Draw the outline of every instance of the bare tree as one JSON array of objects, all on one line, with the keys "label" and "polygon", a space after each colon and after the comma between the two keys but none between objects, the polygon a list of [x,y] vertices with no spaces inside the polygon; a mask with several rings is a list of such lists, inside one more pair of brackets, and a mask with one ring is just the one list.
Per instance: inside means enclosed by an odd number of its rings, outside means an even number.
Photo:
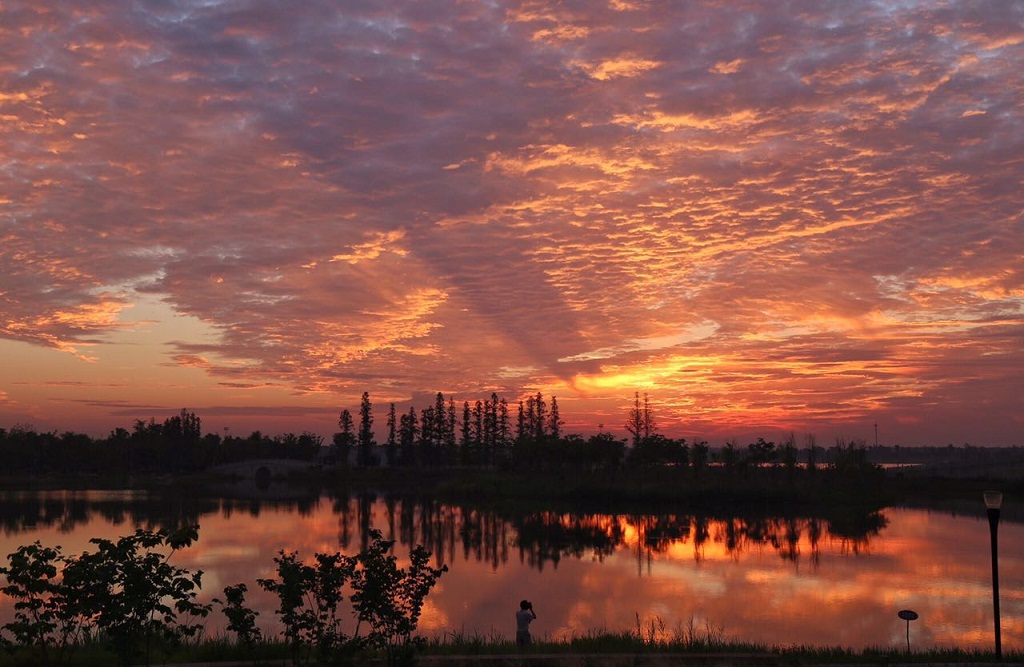
[{"label": "bare tree", "polygon": [[639,392],[635,392],[634,405],[630,410],[625,426],[632,438],[634,450],[639,449],[646,440],[657,431],[657,427],[647,393],[643,394],[642,401]]}]

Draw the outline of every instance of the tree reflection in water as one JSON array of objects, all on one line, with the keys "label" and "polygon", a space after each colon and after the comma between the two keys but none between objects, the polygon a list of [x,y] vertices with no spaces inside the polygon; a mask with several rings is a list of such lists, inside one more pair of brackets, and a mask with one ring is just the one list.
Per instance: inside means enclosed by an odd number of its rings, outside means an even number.
[{"label": "tree reflection in water", "polygon": [[[805,558],[801,545],[806,544],[810,552],[805,555],[813,566],[819,561],[819,541],[827,537],[840,542],[845,553],[861,553],[888,523],[883,513],[875,510],[830,516],[768,515],[754,511],[729,513],[685,512],[673,513],[612,513],[553,511],[533,511],[515,514],[463,504],[448,504],[432,499],[409,500],[389,497],[380,501],[383,506],[386,536],[408,546],[422,544],[432,551],[438,565],[447,563],[460,550],[463,558],[489,563],[495,570],[509,560],[511,552],[517,552],[519,560],[539,570],[556,565],[564,558],[590,558],[602,560],[626,545],[635,551],[638,563],[690,543],[695,561],[700,562],[709,543],[721,545],[726,553],[737,559],[748,549],[772,548],[782,559],[796,563]],[[343,550],[351,546],[355,534],[362,549],[372,522],[372,511],[379,499],[374,495],[362,495],[348,499],[334,499],[333,509],[339,518],[339,542]]]},{"label": "tree reflection in water", "polygon": [[97,516],[116,526],[156,528],[203,522],[203,517],[219,512],[226,519],[238,511],[257,517],[264,508],[290,510],[306,516],[324,502],[330,502],[338,521],[338,541],[341,551],[365,549],[375,521],[374,510],[382,508],[385,536],[407,546],[421,544],[432,552],[438,565],[448,563],[459,551],[464,559],[488,563],[496,570],[514,555],[537,570],[558,565],[563,558],[590,558],[602,560],[623,546],[634,550],[640,568],[653,557],[690,543],[694,560],[700,562],[709,543],[717,545],[736,560],[747,550],[770,548],[786,561],[817,563],[819,541],[826,537],[840,542],[845,553],[861,553],[886,525],[886,517],[879,511],[851,512],[834,516],[769,515],[758,511],[615,513],[532,510],[518,514],[466,504],[447,504],[434,499],[402,499],[370,493],[331,498],[312,496],[272,499],[227,499],[140,492],[60,491],[35,493],[18,492],[0,495],[0,524],[9,536],[41,526],[52,526],[65,533]]},{"label": "tree reflection in water", "polygon": [[[271,631],[277,601],[256,591],[255,579],[265,574],[278,550],[354,553],[365,545],[370,526],[397,542],[396,553],[402,559],[411,545],[422,544],[451,569],[424,616],[425,632],[438,637],[455,632],[508,633],[511,605],[526,593],[543,603],[542,630],[560,638],[604,628],[615,631],[631,628],[637,614],[682,624],[690,617],[724,626],[731,636],[752,641],[862,646],[905,640],[896,610],[910,607],[921,613],[918,646],[988,646],[979,621],[990,608],[989,567],[987,534],[981,510],[976,517],[901,508],[847,513],[767,512],[761,508],[665,506],[656,511],[610,506],[504,508],[475,502],[454,503],[379,495],[333,496],[304,491],[287,497],[232,498],[188,492],[61,491],[0,494],[0,557],[38,539],[45,545],[62,545],[68,554],[89,548],[88,538],[116,539],[140,527],[158,528],[200,523],[198,544],[176,555],[177,564],[204,571],[204,595],[217,596],[226,584],[249,583],[254,605]],[[1002,564],[1007,580],[1021,577],[1024,527],[1007,522]],[[1008,594],[1003,615],[1007,647],[1014,645],[1012,627],[1020,627],[1020,601]],[[0,599],[0,624],[11,619],[11,600]]]}]

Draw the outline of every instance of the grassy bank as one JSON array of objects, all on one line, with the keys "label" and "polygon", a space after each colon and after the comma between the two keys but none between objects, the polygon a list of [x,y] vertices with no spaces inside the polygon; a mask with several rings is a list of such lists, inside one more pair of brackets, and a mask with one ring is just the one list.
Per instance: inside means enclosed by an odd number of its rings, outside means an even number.
[{"label": "grassy bank", "polygon": [[[1024,654],[1005,651],[1000,661],[992,651],[973,651],[951,648],[906,651],[905,647],[872,647],[857,649],[844,647],[774,646],[726,640],[715,633],[706,634],[704,630],[690,637],[685,634],[655,638],[650,635],[651,627],[619,633],[592,633],[562,641],[538,641],[524,650],[501,637],[452,635],[425,641],[415,653],[405,655],[400,664],[416,663],[438,667],[449,664],[499,664],[503,656],[514,656],[519,663],[539,665],[604,664],[624,664],[616,661],[601,661],[600,657],[624,657],[629,664],[729,664],[743,665],[766,664],[778,665],[859,664],[949,664],[1022,663]],[[293,655],[289,646],[279,641],[264,642],[254,646],[243,646],[221,637],[179,647],[155,647],[148,659],[141,655],[135,664],[230,664],[277,665],[290,664]],[[21,667],[45,664],[69,664],[78,667],[105,667],[116,663],[116,655],[97,644],[76,648],[73,654],[62,656],[52,652],[46,659],[37,651],[21,649],[17,651],[0,653],[0,667]],[[368,652],[354,657],[353,664],[385,664],[384,655]],[[313,656],[301,652],[294,664],[318,664]],[[659,657],[670,659],[667,663],[658,662]]]}]

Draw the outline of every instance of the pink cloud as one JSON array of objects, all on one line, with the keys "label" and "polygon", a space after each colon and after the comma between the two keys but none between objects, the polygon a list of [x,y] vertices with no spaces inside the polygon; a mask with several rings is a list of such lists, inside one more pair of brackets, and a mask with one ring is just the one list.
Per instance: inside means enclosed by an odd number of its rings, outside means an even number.
[{"label": "pink cloud", "polygon": [[[772,3],[586,7],[542,10],[517,4],[383,3],[361,8],[324,3],[169,6],[118,11],[98,0],[67,7],[46,3],[0,9],[0,170],[0,338],[92,358],[105,371],[111,347],[140,334],[131,306],[154,297],[207,332],[165,338],[159,360],[201,369],[224,391],[271,384],[337,403],[376,389],[403,398],[440,389],[473,398],[491,393],[557,392],[564,408],[595,416],[640,388],[661,396],[668,422],[721,434],[740,426],[846,430],[921,414],[938,427],[900,430],[906,442],[984,438],[997,445],[1018,438],[1019,399],[1005,393],[1021,365],[1021,93],[1017,65],[1024,49],[1017,8],[797,4],[782,12]],[[652,349],[630,343],[676,335],[700,322],[715,329],[709,337]],[[593,359],[594,350],[619,351],[613,358]],[[29,397],[3,386],[15,402]],[[508,368],[532,369],[510,379]]]}]

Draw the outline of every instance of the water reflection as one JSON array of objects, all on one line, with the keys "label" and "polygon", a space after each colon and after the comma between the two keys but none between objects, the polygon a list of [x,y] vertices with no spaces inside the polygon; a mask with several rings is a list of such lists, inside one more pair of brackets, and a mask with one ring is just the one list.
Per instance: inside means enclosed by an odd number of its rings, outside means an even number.
[{"label": "water reflection", "polygon": [[56,490],[52,491],[14,491],[0,492],[0,527],[5,535],[15,535],[39,528],[54,528],[61,533],[71,532],[80,526],[102,519],[115,526],[124,525],[153,528],[201,523],[202,517],[218,513],[228,517],[235,512],[242,511],[257,517],[263,509],[294,509],[303,514],[311,513],[319,504],[319,496],[290,497],[278,499],[235,499],[207,498],[200,495],[163,494],[139,490]]},{"label": "water reflection", "polygon": [[868,548],[871,539],[879,534],[888,521],[880,511],[854,514],[833,518],[693,513],[617,514],[539,511],[508,515],[496,510],[484,511],[468,505],[449,505],[433,500],[404,501],[367,495],[351,499],[334,499],[333,510],[339,517],[339,544],[344,548],[365,546],[378,502],[383,510],[384,534],[404,545],[423,544],[435,554],[438,565],[446,563],[458,548],[465,559],[487,562],[495,568],[507,563],[511,549],[517,551],[519,559],[541,571],[547,566],[557,566],[562,559],[592,557],[601,560],[628,545],[640,559],[655,557],[691,544],[694,561],[702,561],[708,542],[723,546],[726,553],[738,558],[745,550],[771,548],[784,560],[796,562],[806,557],[813,564],[819,559],[819,541],[825,536],[838,541],[844,553],[856,554]]},{"label": "water reflection", "polygon": [[[413,544],[424,544],[450,571],[429,599],[420,628],[426,633],[511,634],[514,605],[525,596],[537,603],[539,636],[564,637],[602,629],[621,630],[633,627],[637,618],[662,618],[671,629],[693,621],[722,628],[729,637],[772,644],[899,646],[905,641],[897,610],[912,607],[922,615],[913,628],[915,646],[987,647],[991,631],[987,524],[980,509],[976,518],[915,510],[889,510],[849,516],[813,516],[685,510],[644,513],[536,511],[517,513],[426,499],[412,501],[367,494],[349,498],[305,493],[301,497],[250,499],[128,492],[49,492],[0,495],[0,556],[37,539],[73,554],[90,548],[90,537],[116,538],[136,528],[199,522],[201,535],[195,546],[174,556],[179,566],[204,570],[204,593],[211,598],[228,585],[247,582],[264,627],[273,628],[275,600],[257,590],[255,579],[271,575],[274,555],[282,549],[310,556],[316,552],[355,551],[365,546],[372,527],[398,542],[400,559]],[[1003,647],[1013,651],[1024,631],[1024,602],[1020,584],[1024,578],[1024,534],[1019,523],[1002,527]],[[0,620],[9,618],[11,601],[0,598]]]}]

